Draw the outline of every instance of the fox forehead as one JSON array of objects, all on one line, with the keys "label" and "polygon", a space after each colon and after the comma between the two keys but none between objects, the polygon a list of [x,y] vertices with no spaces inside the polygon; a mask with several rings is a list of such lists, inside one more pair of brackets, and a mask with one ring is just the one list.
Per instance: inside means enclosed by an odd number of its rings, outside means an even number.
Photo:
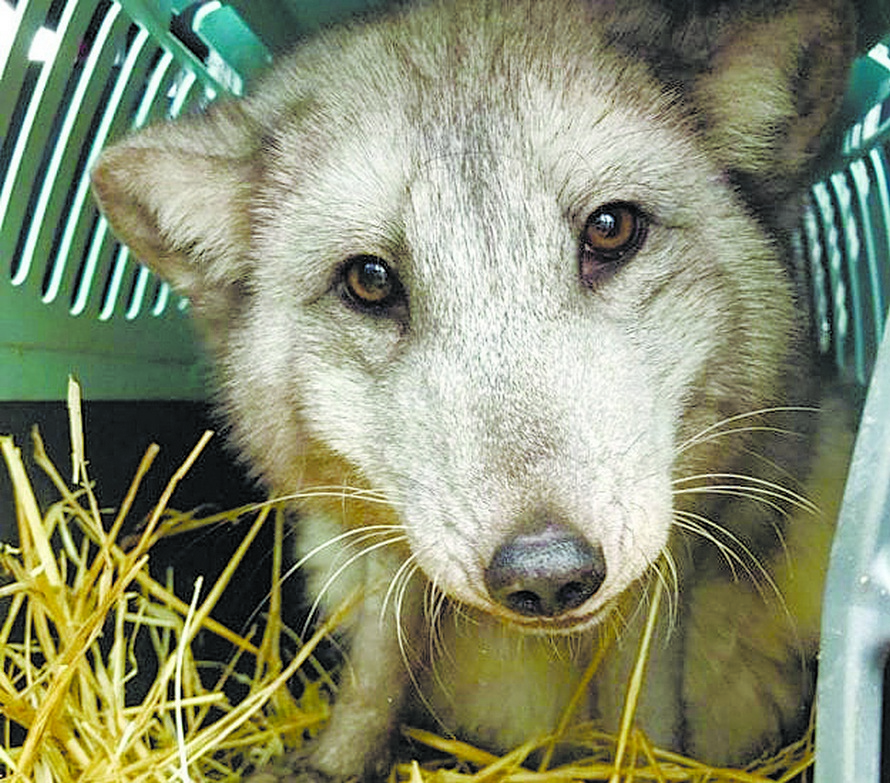
[{"label": "fox forehead", "polygon": [[[480,183],[484,181],[482,166],[492,157],[514,158],[527,173],[537,168],[541,181],[558,193],[566,212],[588,210],[617,194],[628,200],[669,194],[671,178],[680,186],[698,154],[688,139],[694,126],[688,108],[638,63],[627,58],[600,39],[597,26],[574,4],[569,15],[546,12],[535,4],[520,3],[503,8],[482,4],[493,17],[480,24],[478,9],[431,7],[395,23],[341,31],[303,49],[244,107],[263,135],[261,171],[269,188],[269,213],[277,211],[283,194],[290,194],[300,212],[315,204],[330,202],[340,216],[373,227],[390,225],[414,179],[440,161],[453,172],[468,168]],[[519,185],[515,168],[507,178]],[[583,17],[567,24],[564,16]],[[343,233],[342,223],[330,234]],[[312,231],[325,228],[312,221]]]}]

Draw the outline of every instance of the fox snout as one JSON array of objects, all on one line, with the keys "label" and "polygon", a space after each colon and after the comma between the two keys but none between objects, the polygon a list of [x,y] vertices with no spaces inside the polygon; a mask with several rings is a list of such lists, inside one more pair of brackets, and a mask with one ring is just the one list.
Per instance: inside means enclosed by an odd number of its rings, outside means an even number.
[{"label": "fox snout", "polygon": [[537,528],[517,533],[500,545],[494,553],[484,573],[485,585],[492,600],[515,613],[530,617],[555,618],[581,606],[598,591],[606,576],[606,563],[602,547],[590,541],[566,524],[547,522]]}]

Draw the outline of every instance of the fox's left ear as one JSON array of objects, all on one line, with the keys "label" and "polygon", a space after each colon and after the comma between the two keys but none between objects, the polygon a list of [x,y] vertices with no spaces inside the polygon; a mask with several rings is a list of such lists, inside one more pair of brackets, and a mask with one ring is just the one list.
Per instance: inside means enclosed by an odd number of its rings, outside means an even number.
[{"label": "fox's left ear", "polygon": [[747,4],[750,10],[733,19],[710,19],[706,59],[685,86],[704,123],[705,136],[712,153],[761,206],[789,195],[800,186],[816,155],[846,88],[849,67],[856,53],[855,11],[847,0],[772,0]]}]

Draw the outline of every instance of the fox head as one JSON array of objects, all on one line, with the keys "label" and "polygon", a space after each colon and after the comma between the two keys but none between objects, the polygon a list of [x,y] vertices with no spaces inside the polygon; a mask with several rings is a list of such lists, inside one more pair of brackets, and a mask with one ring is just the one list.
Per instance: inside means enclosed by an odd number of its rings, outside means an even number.
[{"label": "fox head", "polygon": [[334,29],[286,58],[249,98],[133,135],[105,152],[93,174],[96,195],[113,228],[142,260],[186,295],[218,366],[221,399],[235,441],[256,471],[276,492],[343,484],[371,489],[385,504],[350,510],[336,501],[305,501],[347,528],[382,520],[402,531],[405,554],[448,597],[532,629],[573,629],[592,624],[662,556],[677,518],[695,496],[677,491],[677,480],[701,473],[739,473],[751,440],[704,437],[723,421],[785,403],[795,396],[800,338],[793,274],[772,231],[782,220],[791,191],[802,181],[842,87],[849,52],[847,15],[822,0],[767,4],[727,26],[718,13],[705,25],[669,17],[655,4],[639,18],[603,3],[433,3],[369,25]]}]

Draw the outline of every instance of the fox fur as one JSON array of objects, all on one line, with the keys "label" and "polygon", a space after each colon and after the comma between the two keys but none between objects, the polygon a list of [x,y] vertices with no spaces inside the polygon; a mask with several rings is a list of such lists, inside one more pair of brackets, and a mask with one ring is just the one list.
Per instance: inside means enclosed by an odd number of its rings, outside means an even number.
[{"label": "fox fur", "polygon": [[808,721],[823,574],[848,442],[837,415],[819,415],[820,389],[808,341],[805,275],[791,259],[786,232],[844,85],[854,41],[854,19],[844,0],[792,0],[674,4],[652,0],[434,0],[326,31],[285,58],[247,98],[134,134],[105,151],[93,173],[95,193],[114,230],[144,262],[187,296],[217,369],[219,399],[235,445],[273,493],[300,494],[296,535],[312,598],[326,612],[357,586],[363,598],[348,625],[349,663],[330,725],[307,752],[257,779],[382,780],[400,723],[420,722],[499,751],[554,730],[594,653],[609,648],[573,718],[615,730],[653,584],[668,586],[636,719],[652,740],[721,764],[745,761],[787,739]]}]

